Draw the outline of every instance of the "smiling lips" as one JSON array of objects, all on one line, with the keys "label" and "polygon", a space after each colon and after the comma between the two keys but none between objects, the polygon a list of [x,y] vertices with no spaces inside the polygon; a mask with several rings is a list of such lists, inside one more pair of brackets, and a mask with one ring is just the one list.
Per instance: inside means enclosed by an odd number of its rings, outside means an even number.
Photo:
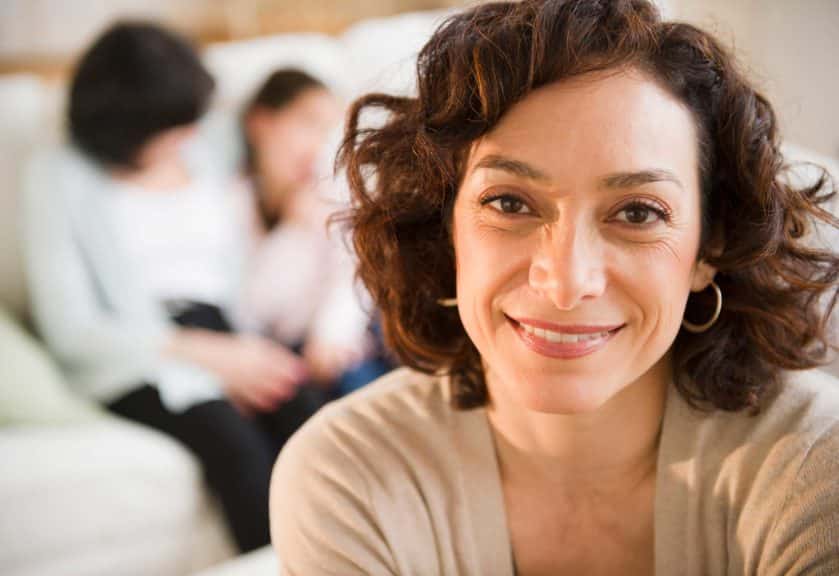
[{"label": "smiling lips", "polygon": [[508,317],[515,331],[526,346],[539,354],[553,358],[577,358],[593,353],[603,347],[624,325],[558,325],[530,319],[514,320]]}]

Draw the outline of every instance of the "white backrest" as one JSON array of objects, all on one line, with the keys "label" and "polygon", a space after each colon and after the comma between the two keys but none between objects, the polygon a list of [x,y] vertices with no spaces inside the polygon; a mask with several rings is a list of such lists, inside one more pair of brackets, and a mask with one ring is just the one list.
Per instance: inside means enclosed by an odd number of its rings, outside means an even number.
[{"label": "white backrest", "polygon": [[240,109],[273,70],[282,67],[296,67],[308,72],[342,94],[346,92],[347,76],[345,70],[345,59],[339,42],[333,37],[320,34],[291,34],[266,37],[243,41],[214,44],[205,49],[202,60],[216,79],[215,105],[227,109]]},{"label": "white backrest", "polygon": [[404,14],[388,18],[364,20],[348,28],[339,38],[352,76],[351,96],[358,96],[370,92],[382,92],[398,95],[414,95],[416,87],[416,57],[435,29],[454,11],[445,10]]},{"label": "white backrest", "polygon": [[24,316],[26,305],[26,293],[20,251],[18,205],[21,168],[34,147],[57,139],[63,87],[48,84],[36,76],[24,75],[0,75],[0,304],[19,317]]}]

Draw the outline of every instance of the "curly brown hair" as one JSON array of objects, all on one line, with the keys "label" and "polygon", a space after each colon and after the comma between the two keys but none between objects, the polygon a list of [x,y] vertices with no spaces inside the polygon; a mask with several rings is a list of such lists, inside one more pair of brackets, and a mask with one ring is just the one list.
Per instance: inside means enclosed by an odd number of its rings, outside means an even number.
[{"label": "curly brown hair", "polygon": [[[645,72],[691,111],[698,129],[702,217],[700,257],[717,269],[716,280],[726,297],[723,312],[712,328],[698,335],[681,330],[672,346],[674,360],[679,391],[692,404],[732,411],[758,407],[763,396],[782,380],[782,369],[805,369],[825,363],[829,348],[827,322],[839,296],[839,253],[813,244],[810,233],[817,221],[839,229],[839,221],[823,207],[835,194],[835,186],[825,169],[815,183],[795,187],[779,147],[778,123],[769,102],[745,79],[732,56],[711,35],[689,24],[663,21],[654,5],[646,0],[527,0],[482,4],[447,19],[420,52],[417,65],[418,97],[370,94],[357,100],[351,109],[338,165],[346,167],[354,202],[348,216],[359,261],[359,275],[381,310],[386,340],[404,363],[423,372],[451,374],[453,406],[464,409],[486,404],[487,394],[480,357],[455,313],[438,305],[437,300],[455,295],[455,262],[449,229],[452,209],[470,144],[491,130],[509,108],[540,86],[596,71],[632,68]],[[700,319],[710,317],[713,304],[693,296],[685,316]],[[388,118],[377,126],[359,126],[363,111],[385,109]]]}]

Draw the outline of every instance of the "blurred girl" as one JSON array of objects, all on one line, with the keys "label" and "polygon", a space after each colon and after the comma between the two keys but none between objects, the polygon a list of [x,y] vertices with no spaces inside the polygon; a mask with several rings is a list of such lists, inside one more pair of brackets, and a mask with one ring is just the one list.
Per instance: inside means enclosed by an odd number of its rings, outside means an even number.
[{"label": "blurred girl", "polygon": [[299,350],[311,375],[336,395],[344,394],[378,376],[390,367],[381,350],[380,342],[370,328],[370,319],[361,302],[353,280],[354,264],[338,238],[328,236],[327,223],[330,213],[338,207],[337,193],[331,179],[317,179],[317,169],[329,136],[340,119],[341,103],[320,81],[299,70],[281,69],[271,74],[246,108],[242,119],[246,146],[246,172],[250,179],[255,207],[254,235],[256,243],[244,291],[243,316],[290,349]]}]

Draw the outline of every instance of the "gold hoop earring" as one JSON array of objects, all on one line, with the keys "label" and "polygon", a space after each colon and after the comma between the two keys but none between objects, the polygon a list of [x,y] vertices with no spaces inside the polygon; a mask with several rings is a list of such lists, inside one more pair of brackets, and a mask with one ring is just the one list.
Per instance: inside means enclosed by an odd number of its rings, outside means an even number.
[{"label": "gold hoop earring", "polygon": [[457,297],[453,298],[443,298],[437,299],[436,303],[443,307],[457,307]]},{"label": "gold hoop earring", "polygon": [[703,324],[699,325],[692,323],[683,318],[682,325],[688,332],[695,333],[703,333],[713,326],[719,318],[721,312],[723,299],[721,290],[713,279],[710,283],[710,287],[714,290],[716,297],[716,305],[714,313],[710,320]]}]

